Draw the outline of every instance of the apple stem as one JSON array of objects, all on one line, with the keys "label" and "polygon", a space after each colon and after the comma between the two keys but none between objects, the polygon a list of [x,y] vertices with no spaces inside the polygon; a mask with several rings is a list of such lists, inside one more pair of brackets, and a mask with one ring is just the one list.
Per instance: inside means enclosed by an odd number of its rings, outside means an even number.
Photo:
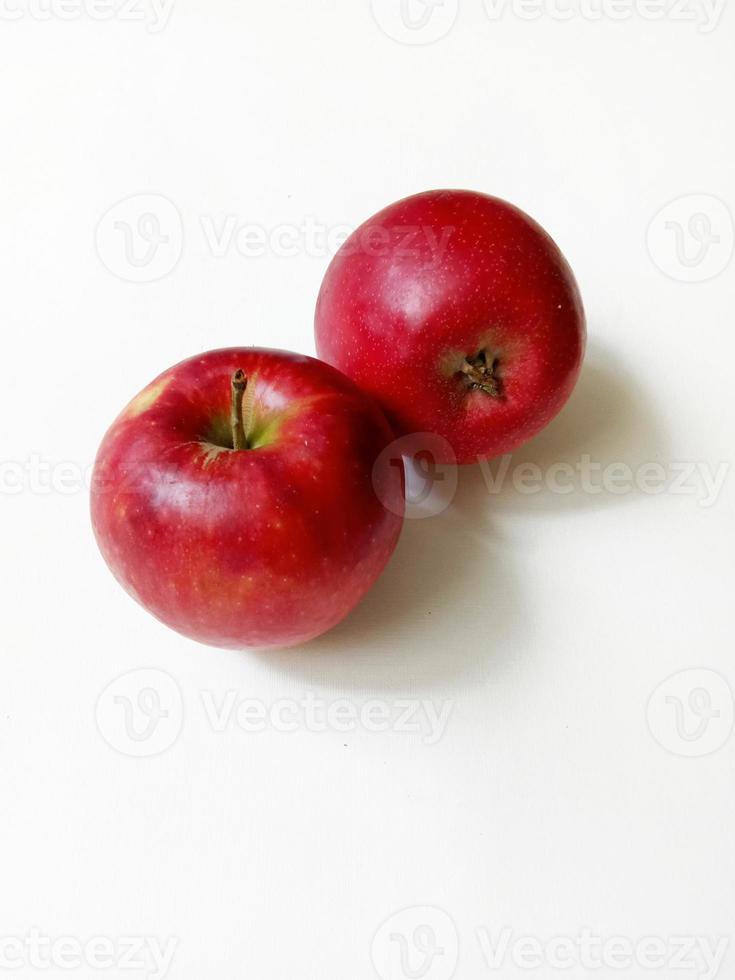
[{"label": "apple stem", "polygon": [[247,449],[248,447],[247,434],[243,418],[243,401],[248,382],[247,375],[241,370],[237,370],[233,375],[231,381],[231,422],[233,449],[237,451]]},{"label": "apple stem", "polygon": [[499,359],[492,356],[484,350],[474,357],[466,357],[460,369],[465,378],[465,382],[468,388],[480,390],[494,398],[498,399],[502,398],[501,382],[497,375]]}]

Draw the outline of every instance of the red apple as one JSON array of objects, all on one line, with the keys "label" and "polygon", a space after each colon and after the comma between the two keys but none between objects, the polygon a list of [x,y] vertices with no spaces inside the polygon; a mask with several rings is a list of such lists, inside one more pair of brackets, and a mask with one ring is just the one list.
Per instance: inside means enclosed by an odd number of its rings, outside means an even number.
[{"label": "red apple", "polygon": [[573,273],[555,243],[529,216],[503,200],[468,191],[446,190],[423,193],[400,201],[371,218],[348,239],[330,264],[318,300],[315,325],[318,354],[379,400],[401,432],[439,435],[450,445],[440,462],[468,462],[512,452],[547,425],[567,401],[580,371],[586,336],[584,311]]},{"label": "red apple", "polygon": [[98,544],[114,575],[133,597],[168,626],[198,641],[224,647],[281,647],[302,643],[330,629],[346,616],[379,576],[397,543],[403,519],[402,473],[391,465],[373,467],[393,435],[377,405],[334,368],[303,355],[253,348],[232,348],[199,355],[170,368],[135,397],[106,433],[96,460],[92,498],[92,520]]}]

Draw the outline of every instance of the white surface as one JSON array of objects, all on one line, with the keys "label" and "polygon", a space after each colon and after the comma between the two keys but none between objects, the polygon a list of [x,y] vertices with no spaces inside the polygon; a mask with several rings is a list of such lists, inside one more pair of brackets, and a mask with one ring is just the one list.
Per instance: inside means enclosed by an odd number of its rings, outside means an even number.
[{"label": "white surface", "polygon": [[[659,937],[666,961],[597,970],[598,977],[705,976],[702,965],[675,972],[673,937],[731,937],[735,909],[733,825],[735,755],[732,716],[733,475],[712,502],[699,476],[690,493],[611,492],[620,482],[561,495],[548,489],[549,469],[556,462],[640,465],[700,464],[713,472],[732,461],[733,410],[732,111],[735,16],[727,9],[711,31],[702,30],[709,4],[639,4],[625,21],[573,2],[572,19],[524,19],[511,6],[494,21],[490,2],[445,0],[423,28],[403,28],[397,1],[338,0],[178,1],[163,31],[121,17],[60,19],[70,0],[47,20],[21,0],[0,18],[0,257],[3,615],[0,703],[0,936],[25,940],[34,927],[42,937],[177,939],[169,978],[371,978],[447,980],[456,977],[588,975],[579,946],[565,972],[548,951],[537,970],[521,969],[509,955],[495,971],[483,959],[481,930],[533,937]],[[91,462],[103,431],[125,402],[163,368],[194,352],[229,344],[262,343],[313,352],[311,316],[328,249],[300,232],[256,258],[207,244],[226,217],[267,231],[312,221],[335,236],[401,195],[436,186],[468,186],[506,197],[532,213],[557,239],[578,275],[589,315],[590,356],[579,390],[561,418],[515,460],[501,493],[488,494],[480,470],[464,470],[451,508],[427,520],[411,520],[387,575],[348,622],[307,650],[275,655],[223,653],[190,643],[159,625],[120,591],[97,554],[76,474]],[[316,731],[303,708],[294,731],[246,732],[233,715],[218,734],[207,718],[207,691],[215,700],[348,699],[358,711],[366,701],[452,703],[442,738],[396,730]],[[133,222],[151,203],[134,201],[101,220],[118,202],[140,194],[164,195],[153,207],[169,240],[148,264],[126,264],[116,221]],[[124,700],[147,686],[169,712],[146,742],[130,742],[122,725]],[[521,460],[541,465],[542,491],[522,494],[511,482]],[[38,975],[31,951],[2,945],[19,979]],[[705,231],[698,213],[711,220],[709,248],[688,237],[678,260],[675,229]],[[105,977],[157,976],[150,965],[126,971],[118,944]],[[686,699],[701,688],[720,717],[701,719]],[[64,971],[57,948],[51,975],[97,976],[91,963]],[[31,476],[8,463],[56,466]],[[409,972],[400,968],[401,943],[412,953]],[[733,975],[732,947],[718,976]],[[143,672],[106,691],[120,674]],[[243,250],[259,250],[252,230]]]}]

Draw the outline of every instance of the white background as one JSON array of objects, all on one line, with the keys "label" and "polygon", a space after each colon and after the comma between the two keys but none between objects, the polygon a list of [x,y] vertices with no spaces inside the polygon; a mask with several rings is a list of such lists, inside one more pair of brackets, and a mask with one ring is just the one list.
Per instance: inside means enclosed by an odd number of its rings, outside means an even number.
[{"label": "white background", "polygon": [[[521,969],[509,957],[491,972],[476,930],[536,937],[660,937],[730,937],[735,909],[735,740],[732,736],[733,479],[711,500],[696,470],[685,493],[673,490],[674,464],[728,467],[733,455],[733,82],[735,15],[727,9],[711,30],[703,2],[649,21],[643,2],[620,21],[579,7],[563,22],[550,9],[534,20],[472,0],[447,0],[414,28],[402,26],[399,0],[178,0],[164,26],[149,0],[139,0],[145,21],[77,15],[70,0],[44,20],[30,0],[6,2],[0,20],[0,258],[3,616],[0,697],[0,937],[146,937],[179,940],[168,977],[353,980],[501,976],[587,976],[585,967]],[[85,472],[106,427],[130,397],[162,370],[194,352],[231,344],[264,344],[313,352],[312,314],[329,251],[299,238],[305,219],[337,232],[408,193],[440,186],[470,187],[507,198],[534,215],[555,237],[578,275],[589,318],[589,358],[576,394],[554,426],[519,453],[500,492],[489,494],[480,469],[464,469],[451,507],[426,520],[410,520],[385,577],[347,622],[306,649],[274,654],[222,652],[194,644],[160,626],[121,591],[100,559],[91,534],[86,490],[59,475]],[[451,703],[450,722],[435,745],[420,732],[314,729],[302,718],[295,731],[245,732],[234,712],[219,733],[207,718],[206,691],[216,700],[348,699],[358,712],[366,700]],[[548,467],[585,456],[602,465],[628,464],[634,480],[560,494],[547,485]],[[122,223],[136,229],[140,200],[104,218],[117,202],[141,194],[157,195],[161,249],[147,266],[146,242],[127,260]],[[169,713],[152,741],[131,742],[121,724],[125,703],[147,685]],[[269,237],[259,257],[207,239],[229,216]],[[520,492],[512,468],[522,461],[538,463],[544,478],[539,493]],[[658,495],[635,487],[641,465],[659,463],[669,483]],[[656,968],[601,969],[597,976],[672,976],[670,961]],[[152,977],[150,967],[126,971],[117,958],[105,977]],[[56,963],[45,976],[98,976],[89,963],[69,972]],[[41,974],[24,951],[12,976]],[[296,229],[296,249],[279,245],[283,225]],[[164,673],[134,675],[100,696],[118,676],[143,669]],[[152,719],[131,700],[138,732]],[[732,947],[719,976],[735,970]],[[444,950],[422,954],[422,938]],[[694,965],[675,976],[702,976]]]}]

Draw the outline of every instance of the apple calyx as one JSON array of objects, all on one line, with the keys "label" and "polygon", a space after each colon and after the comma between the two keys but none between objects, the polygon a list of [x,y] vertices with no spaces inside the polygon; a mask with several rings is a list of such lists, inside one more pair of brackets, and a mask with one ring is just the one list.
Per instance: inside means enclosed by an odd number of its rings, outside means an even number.
[{"label": "apple calyx", "polygon": [[234,451],[238,451],[250,448],[248,442],[248,432],[249,424],[246,424],[243,414],[243,403],[248,383],[248,379],[243,370],[236,370],[232,376],[231,383],[231,415],[232,447]]},{"label": "apple calyx", "polygon": [[477,355],[465,358],[460,368],[466,385],[471,390],[480,390],[494,398],[498,399],[502,398],[502,387],[497,372],[499,364],[499,358],[493,356],[486,350],[482,350]]}]

